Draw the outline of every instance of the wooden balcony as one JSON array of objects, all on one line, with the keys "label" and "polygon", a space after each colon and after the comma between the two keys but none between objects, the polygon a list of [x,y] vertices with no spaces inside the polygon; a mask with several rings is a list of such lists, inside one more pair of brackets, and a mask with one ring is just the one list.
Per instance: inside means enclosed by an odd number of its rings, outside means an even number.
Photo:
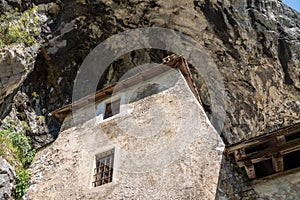
[{"label": "wooden balcony", "polygon": [[227,147],[225,153],[228,157],[232,158],[238,167],[242,168],[244,167],[247,173],[249,179],[255,179],[259,178],[268,177],[274,174],[280,174],[287,171],[291,170],[300,169],[300,123],[275,131],[235,144],[231,145]]}]

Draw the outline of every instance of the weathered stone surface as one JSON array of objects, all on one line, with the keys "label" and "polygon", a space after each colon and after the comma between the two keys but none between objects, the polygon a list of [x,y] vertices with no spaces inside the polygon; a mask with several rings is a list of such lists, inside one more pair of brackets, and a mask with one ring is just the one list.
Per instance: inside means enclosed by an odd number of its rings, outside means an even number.
[{"label": "weathered stone surface", "polygon": [[[222,1],[216,0],[181,1],[177,0],[167,1],[163,0],[153,1],[140,0],[118,1],[69,1],[33,0],[37,4],[47,4],[45,11],[50,13],[48,3],[55,3],[53,10],[54,15],[48,22],[50,28],[44,28],[44,33],[47,41],[42,52],[38,57],[34,71],[26,81],[22,90],[29,96],[34,92],[38,92],[39,100],[35,106],[35,110],[39,113],[47,113],[66,104],[71,102],[73,81],[84,58],[96,45],[117,32],[139,27],[148,27],[155,26],[175,29],[187,34],[196,40],[207,49],[219,68],[224,80],[227,98],[227,117],[222,135],[225,143],[232,143],[255,136],[267,131],[299,122],[299,54],[299,13],[287,7],[278,0],[241,0],[237,1],[227,0]],[[153,61],[159,62],[165,54],[158,51],[149,53],[140,51],[123,56],[122,58],[110,67],[109,72],[100,82],[100,87],[115,81],[128,69],[143,63]],[[210,110],[210,101],[205,84],[198,73],[193,70],[195,80],[197,80],[198,87],[208,115]],[[47,119],[47,123],[54,134],[58,132],[57,124],[52,120]],[[2,104],[1,110],[7,107],[11,104]],[[11,96],[5,103],[11,101]]]},{"label": "weathered stone surface", "polygon": [[1,0],[0,3],[0,12],[1,14],[4,10],[7,11],[11,11],[16,9],[14,8],[18,8],[20,10],[26,10],[30,5],[31,7],[31,1],[29,0]]},{"label": "weathered stone surface", "polygon": [[[26,94],[19,91],[14,97],[12,104],[12,108],[9,114],[3,121],[5,123],[7,118],[11,119],[13,120],[17,130],[15,131],[20,132],[21,130],[25,134],[31,138],[31,143],[32,147],[36,149],[40,148],[49,143],[53,141],[54,139],[50,133],[46,124],[46,118],[42,114],[44,113],[36,113],[34,109],[34,104],[36,104],[39,99],[38,97],[33,97],[29,98]],[[24,126],[28,126],[24,129]]]},{"label": "weathered stone surface", "polygon": [[275,178],[270,180],[260,181],[257,183],[253,183],[253,187],[256,192],[260,194],[261,199],[291,200],[298,199],[300,195],[300,172],[296,172],[296,173],[289,174],[284,176],[277,177]]},{"label": "weathered stone surface", "polygon": [[[27,76],[29,72],[33,70],[35,59],[37,52],[24,47],[20,45],[21,46],[16,46],[8,48],[1,48],[0,51],[0,105],[8,106],[10,102],[4,102],[8,104],[3,104],[5,99],[17,89],[23,82]],[[1,117],[6,109],[1,109],[0,115]]]},{"label": "weathered stone surface", "polygon": [[[233,143],[269,131],[292,124],[299,121],[299,43],[299,13],[287,7],[278,0],[269,1],[265,0],[256,1],[252,0],[230,1],[205,0],[193,1],[154,1],[132,0],[127,2],[111,0],[107,1],[64,1],[57,3],[59,10],[56,17],[49,21],[51,35],[46,36],[49,40],[37,62],[36,69],[26,83],[26,92],[41,91],[40,109],[45,109],[49,112],[71,102],[73,81],[84,58],[96,45],[117,32],[135,28],[156,26],[175,29],[192,37],[207,50],[217,65],[223,77],[226,89],[227,103],[227,117],[222,134],[226,143]],[[116,81],[129,69],[140,64],[154,61],[159,62],[166,52],[156,51],[139,51],[123,56],[108,69],[107,76],[100,80],[99,87],[104,86]],[[193,70],[195,80],[196,79],[202,100],[209,115],[211,105],[209,95],[200,74]]]},{"label": "weathered stone surface", "polygon": [[[36,23],[34,28],[30,27],[23,31],[27,31],[30,33],[34,31],[36,34],[33,44],[29,47],[22,43],[18,42],[11,44],[4,44],[8,42],[4,42],[0,47],[0,119],[3,119],[10,111],[12,104],[12,100],[14,96],[20,88],[30,72],[33,71],[36,58],[40,50],[43,40],[41,36],[38,35],[45,31],[43,25],[47,20],[47,15],[35,12],[34,13],[30,12],[30,16],[35,19],[29,23]],[[1,15],[5,15],[1,12],[15,12],[11,20],[17,23],[23,23],[21,18],[19,19],[21,12],[32,7],[31,1],[23,1],[14,0],[10,1],[1,1],[0,6],[1,7],[1,3],[9,6],[1,8],[0,12]],[[17,29],[13,31],[20,31],[18,32],[12,32],[7,33],[8,30],[4,30],[3,24],[2,26],[2,30],[1,34],[5,34],[10,35],[3,38],[10,37],[23,37],[23,32]],[[15,26],[11,21],[9,26]],[[5,20],[0,23],[7,23]],[[19,8],[19,11],[15,10],[15,8]],[[14,11],[11,11],[12,8]],[[16,35],[21,34],[20,36]]]},{"label": "weathered stone surface", "polygon": [[15,170],[6,160],[1,157],[0,158],[0,199],[2,200],[6,200],[10,199],[15,188],[15,179],[16,177]]},{"label": "weathered stone surface", "polygon": [[223,157],[222,162],[221,168],[219,176],[219,180],[216,198],[216,200],[248,200],[259,199],[260,195],[252,188],[252,185],[247,176],[245,172],[243,175],[240,171],[242,170],[237,170],[237,167],[231,163],[228,159]]},{"label": "weathered stone surface", "polygon": [[[35,91],[27,94],[20,92],[24,82],[29,74],[33,71],[36,59],[41,47],[43,41],[42,37],[37,36],[33,45],[26,48],[24,44],[12,44],[8,46],[1,46],[0,49],[0,116],[1,122],[0,124],[5,123],[7,118],[12,119],[17,126],[16,128],[23,131],[24,124],[28,126],[25,134],[32,137],[32,144],[34,148],[39,148],[53,140],[53,137],[49,133],[51,133],[51,129],[49,130],[46,124],[47,118],[45,118],[46,112],[41,109],[37,109],[40,101],[39,92]],[[22,11],[32,7],[32,1],[1,1],[5,5],[1,11],[17,8]],[[42,25],[47,19],[46,15],[41,13],[34,13],[33,17],[35,17],[36,27],[34,31],[41,33],[45,31],[46,26]]]}]

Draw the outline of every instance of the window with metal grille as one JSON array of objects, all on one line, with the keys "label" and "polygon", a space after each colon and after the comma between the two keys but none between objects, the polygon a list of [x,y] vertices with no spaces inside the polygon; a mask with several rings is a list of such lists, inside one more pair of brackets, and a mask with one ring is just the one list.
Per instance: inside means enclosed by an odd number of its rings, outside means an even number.
[{"label": "window with metal grille", "polygon": [[114,153],[114,149],[100,154],[97,156],[96,157],[96,167],[94,170],[93,183],[93,187],[101,186],[101,185],[112,182],[113,174],[113,167]]},{"label": "window with metal grille", "polygon": [[108,118],[119,113],[120,111],[120,99],[117,99],[117,100],[107,103],[105,108],[104,119]]}]

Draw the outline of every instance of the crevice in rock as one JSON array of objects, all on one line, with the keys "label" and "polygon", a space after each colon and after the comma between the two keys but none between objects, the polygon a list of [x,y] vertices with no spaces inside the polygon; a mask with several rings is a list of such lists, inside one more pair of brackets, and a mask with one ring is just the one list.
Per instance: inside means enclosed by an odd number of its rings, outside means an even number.
[{"label": "crevice in rock", "polygon": [[289,45],[286,40],[287,35],[285,33],[282,29],[278,23],[278,30],[280,34],[280,36],[278,40],[278,57],[282,67],[284,74],[284,83],[288,85],[293,85],[294,83],[289,74],[288,63],[291,57],[291,52],[289,46]]},{"label": "crevice in rock", "polygon": [[[229,33],[228,32],[227,25],[222,11],[221,8],[212,8],[210,0],[205,0],[205,4],[200,4],[196,1],[194,2],[194,6],[199,7],[204,14],[207,20],[213,24],[214,30],[214,31],[218,37],[222,40],[225,46],[229,49],[228,53],[236,60],[240,60],[241,58],[239,52],[235,49],[233,45],[230,41],[231,37]],[[234,24],[235,23],[233,19],[229,19],[230,23]]]},{"label": "crevice in rock", "polygon": [[[265,24],[255,17],[254,8],[251,7],[251,1],[248,1],[248,8],[249,6],[248,13],[249,17],[250,15],[251,21],[252,27],[253,27],[257,34],[257,40],[262,46],[263,50],[261,53],[265,55],[270,58],[274,57],[270,51],[270,46],[269,48],[266,44],[267,39],[264,32],[265,31],[268,31],[269,29]],[[264,31],[261,30],[262,29],[258,27],[258,24],[264,28]],[[256,4],[257,4],[256,0],[255,3]],[[260,7],[255,6],[258,8]]]}]

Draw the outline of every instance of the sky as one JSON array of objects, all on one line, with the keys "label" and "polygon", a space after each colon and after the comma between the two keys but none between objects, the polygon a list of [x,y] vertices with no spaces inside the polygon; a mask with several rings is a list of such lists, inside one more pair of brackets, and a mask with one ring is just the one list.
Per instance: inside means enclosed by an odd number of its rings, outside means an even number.
[{"label": "sky", "polygon": [[290,7],[293,8],[299,12],[300,12],[300,0],[282,0],[282,2],[286,4]]}]

